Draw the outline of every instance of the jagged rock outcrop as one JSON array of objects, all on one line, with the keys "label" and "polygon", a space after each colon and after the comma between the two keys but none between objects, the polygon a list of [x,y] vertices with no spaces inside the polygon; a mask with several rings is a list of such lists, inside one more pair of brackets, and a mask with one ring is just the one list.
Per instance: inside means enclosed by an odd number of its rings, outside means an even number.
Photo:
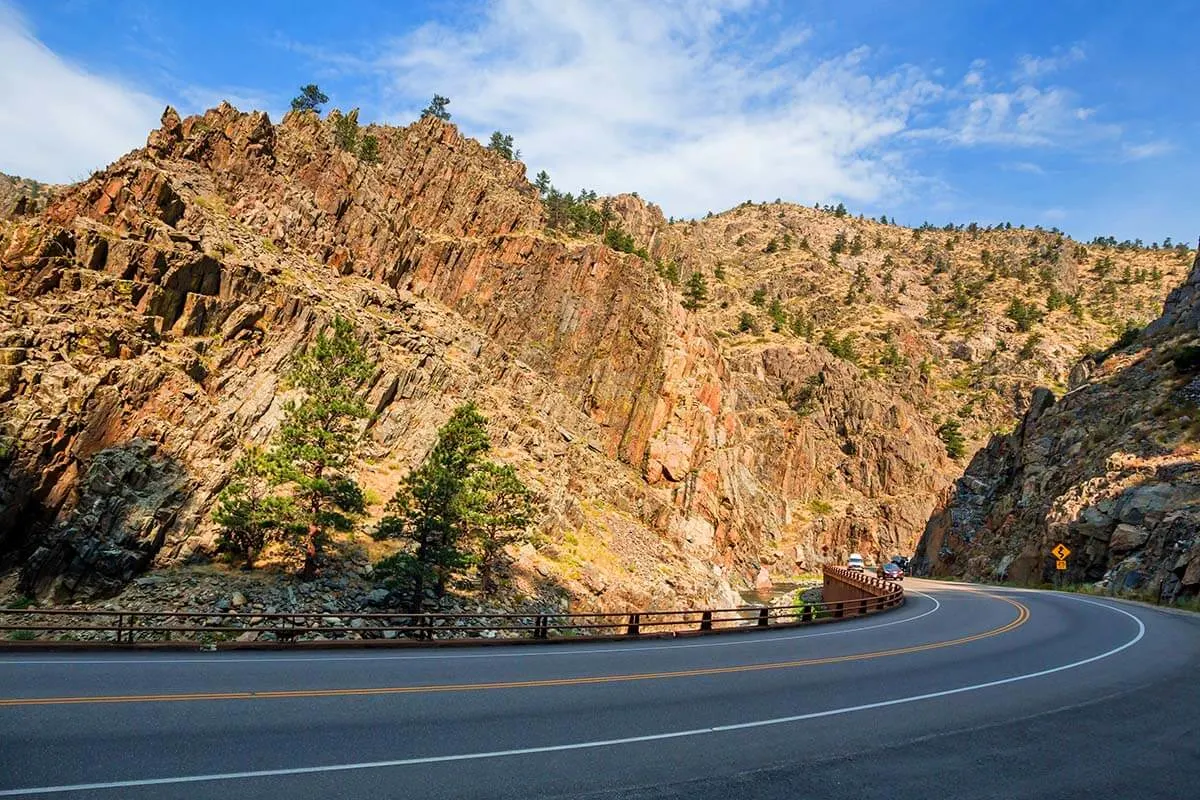
[{"label": "jagged rock outcrop", "polygon": [[[291,360],[335,314],[351,320],[379,368],[361,389],[372,411],[359,476],[381,506],[457,404],[474,398],[490,419],[498,458],[513,464],[545,500],[544,541],[517,554],[521,575],[567,592],[584,605],[609,607],[731,602],[732,585],[749,585],[762,570],[786,574],[858,551],[881,557],[908,548],[955,474],[927,408],[934,385],[914,367],[901,384],[800,339],[726,342],[715,324],[728,312],[721,292],[702,313],[684,310],[678,290],[655,269],[657,259],[703,262],[706,237],[628,194],[613,199],[611,208],[652,259],[614,251],[595,240],[546,233],[544,209],[521,164],[505,160],[434,118],[403,128],[371,126],[380,158],[369,164],[335,146],[330,122],[308,113],[289,113],[281,123],[225,105],[185,120],[169,108],[146,145],[84,182],[62,191],[42,214],[13,221],[0,230],[0,266],[7,291],[0,300],[0,401],[7,467],[0,481],[0,558],[26,559],[23,585],[42,594],[108,593],[142,567],[172,565],[213,554],[212,504],[242,448],[270,438],[289,393],[281,378]],[[115,490],[109,506],[99,466],[137,442],[153,443],[155,468],[130,472],[134,494]],[[903,329],[895,341],[919,353],[915,337]]]},{"label": "jagged rock outcrop", "polygon": [[86,474],[76,483],[68,514],[51,531],[22,567],[20,590],[31,596],[46,596],[58,600],[113,595],[146,568],[159,551],[188,490],[188,479],[182,468],[171,458],[160,456],[154,443],[136,439],[101,451],[90,459]]},{"label": "jagged rock outcrop", "polygon": [[1012,434],[996,437],[975,456],[948,503],[932,517],[919,546],[917,568],[978,578],[1003,578],[1028,583],[1050,582],[1057,572],[1050,550],[1060,542],[1072,550],[1064,580],[1097,582],[1115,592],[1128,592],[1165,600],[1200,593],[1200,424],[1200,393],[1192,388],[1200,384],[1200,257],[1186,282],[1168,296],[1163,315],[1128,346],[1089,360],[1075,387],[1058,400],[1045,388],[1035,392],[1027,415]]}]

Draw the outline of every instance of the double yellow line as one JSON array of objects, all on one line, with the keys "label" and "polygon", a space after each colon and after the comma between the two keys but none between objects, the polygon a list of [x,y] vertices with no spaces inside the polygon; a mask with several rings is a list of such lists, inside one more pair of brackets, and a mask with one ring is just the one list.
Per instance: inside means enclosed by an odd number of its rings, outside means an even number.
[{"label": "double yellow line", "polygon": [[340,689],[285,690],[276,691],[97,696],[71,696],[26,698],[0,698],[0,707],[57,705],[284,699],[419,694],[590,685],[697,677],[787,669],[869,660],[935,650],[969,643],[1005,634],[1025,624],[1030,615],[1028,607],[1010,598],[988,595],[1016,607],[1017,617],[1005,625],[980,633],[951,640],[888,650],[832,657],[732,666],[672,671],[601,676],[502,682]]}]

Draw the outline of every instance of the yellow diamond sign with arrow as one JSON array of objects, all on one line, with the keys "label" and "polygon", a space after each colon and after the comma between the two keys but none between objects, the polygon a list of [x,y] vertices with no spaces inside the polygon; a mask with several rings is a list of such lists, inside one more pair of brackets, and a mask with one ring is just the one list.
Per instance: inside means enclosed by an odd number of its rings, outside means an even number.
[{"label": "yellow diamond sign with arrow", "polygon": [[1066,559],[1072,551],[1060,542],[1051,552],[1055,557],[1056,559],[1061,561]]}]

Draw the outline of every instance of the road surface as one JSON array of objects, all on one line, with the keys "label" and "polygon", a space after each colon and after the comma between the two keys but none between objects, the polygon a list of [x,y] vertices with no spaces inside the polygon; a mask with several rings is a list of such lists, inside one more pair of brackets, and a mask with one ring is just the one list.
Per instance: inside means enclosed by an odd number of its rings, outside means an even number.
[{"label": "road surface", "polygon": [[1078,596],[908,581],[909,602],[898,611],[835,625],[701,639],[465,650],[261,653],[0,654],[0,797],[202,798],[453,798],[918,798],[1103,797],[1176,798],[1195,795],[1200,779],[1200,617]]}]

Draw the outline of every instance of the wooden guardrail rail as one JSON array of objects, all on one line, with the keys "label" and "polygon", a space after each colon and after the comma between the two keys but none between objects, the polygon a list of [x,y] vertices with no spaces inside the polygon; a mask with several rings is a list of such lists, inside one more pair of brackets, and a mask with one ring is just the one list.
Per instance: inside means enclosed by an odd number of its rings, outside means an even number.
[{"label": "wooden guardrail rail", "polygon": [[838,567],[824,568],[826,600],[787,606],[746,606],[734,608],[593,613],[476,613],[330,612],[262,613],[44,609],[0,609],[0,649],[204,647],[210,649],[305,647],[439,645],[597,640],[652,636],[675,637],[813,624],[884,611],[905,602],[901,586]]}]

